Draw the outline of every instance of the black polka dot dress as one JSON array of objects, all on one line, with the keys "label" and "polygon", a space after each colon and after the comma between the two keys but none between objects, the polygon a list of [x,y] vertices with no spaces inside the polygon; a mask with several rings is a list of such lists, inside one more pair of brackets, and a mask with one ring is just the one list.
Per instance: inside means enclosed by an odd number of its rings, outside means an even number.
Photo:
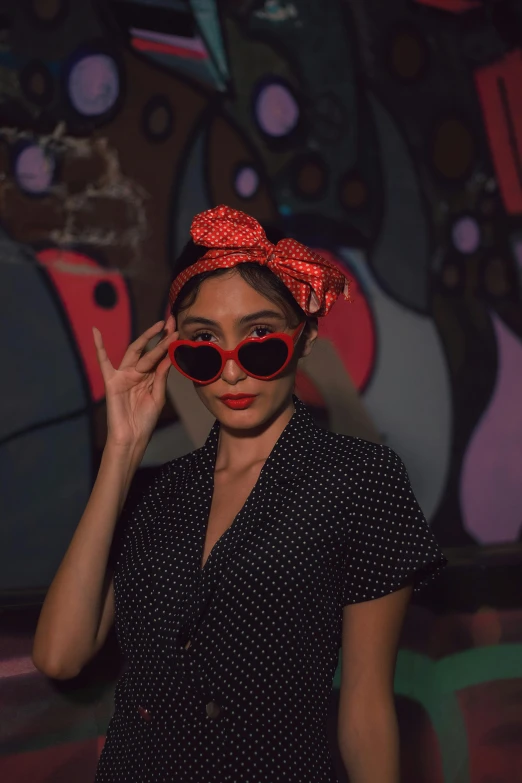
[{"label": "black polka dot dress", "polygon": [[115,564],[116,632],[128,666],[116,687],[115,708],[97,770],[96,783],[176,781],[187,783],[332,783],[336,780],[327,744],[325,720],[340,648],[343,606],[387,595],[412,581],[417,592],[447,564],[416,501],[401,459],[388,447],[328,432],[317,427],[303,403],[294,397],[296,411],[274,447],[246,504],[213,548],[202,570],[200,566],[211,501],[219,428],[216,421],[203,448],[160,467],[137,502],[129,502]]}]

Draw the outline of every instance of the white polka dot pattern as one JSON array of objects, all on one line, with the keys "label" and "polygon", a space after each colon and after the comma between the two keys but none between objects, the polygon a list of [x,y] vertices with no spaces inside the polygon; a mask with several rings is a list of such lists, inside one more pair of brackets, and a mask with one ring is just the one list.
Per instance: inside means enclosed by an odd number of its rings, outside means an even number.
[{"label": "white polka dot pattern", "polygon": [[115,709],[97,771],[96,783],[178,781],[182,783],[333,783],[336,779],[328,747],[325,722],[341,641],[343,606],[389,594],[412,580],[416,591],[435,577],[447,563],[414,497],[402,462],[390,448],[325,431],[316,426],[302,402],[294,398],[296,411],[274,447],[245,506],[213,548],[202,571],[200,565],[212,494],[219,425],[216,421],[203,448],[159,468],[145,493],[126,510],[115,563],[116,631],[129,666],[116,688]]},{"label": "white polka dot pattern", "polygon": [[224,205],[220,205],[195,216],[191,226],[191,234],[195,243],[211,248],[195,263],[179,274],[172,283],[169,294],[170,305],[174,303],[183,286],[195,275],[221,268],[232,268],[243,262],[254,262],[268,267],[286,286],[307,315],[325,316],[341,293],[349,300],[349,279],[333,264],[294,239],[286,238],[273,245],[266,237],[264,230],[255,218]]}]

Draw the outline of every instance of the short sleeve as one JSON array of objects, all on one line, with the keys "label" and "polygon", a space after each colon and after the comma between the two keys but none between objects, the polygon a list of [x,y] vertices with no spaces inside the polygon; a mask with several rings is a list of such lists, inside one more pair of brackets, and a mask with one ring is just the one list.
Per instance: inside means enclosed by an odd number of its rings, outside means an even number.
[{"label": "short sleeve", "polygon": [[448,563],[441,550],[414,495],[405,466],[397,454],[385,445],[377,448],[362,470],[353,495],[349,514],[348,537],[346,544],[343,580],[343,605],[356,603],[381,597],[412,583],[415,594],[440,574]]}]

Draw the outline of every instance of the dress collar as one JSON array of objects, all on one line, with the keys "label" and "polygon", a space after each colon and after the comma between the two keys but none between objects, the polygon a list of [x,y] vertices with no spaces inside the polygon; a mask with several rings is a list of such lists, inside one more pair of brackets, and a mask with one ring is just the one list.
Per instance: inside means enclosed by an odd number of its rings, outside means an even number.
[{"label": "dress collar", "polygon": [[[295,411],[273,447],[261,471],[260,477],[281,484],[293,481],[296,477],[307,471],[314,452],[314,445],[321,431],[314,421],[306,406],[297,396],[293,395]],[[194,466],[202,478],[213,479],[219,436],[220,424],[217,419],[213,425],[205,443],[201,448],[193,452]]]}]

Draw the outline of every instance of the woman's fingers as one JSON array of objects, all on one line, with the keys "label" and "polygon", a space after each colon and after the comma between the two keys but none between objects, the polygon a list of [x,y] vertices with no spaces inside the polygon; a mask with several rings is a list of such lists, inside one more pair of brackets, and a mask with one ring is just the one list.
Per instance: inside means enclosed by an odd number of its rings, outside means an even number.
[{"label": "woman's fingers", "polygon": [[135,366],[148,343],[152,338],[163,330],[165,322],[163,321],[159,321],[144,332],[133,342],[129,345],[121,363],[119,369],[124,369]]},{"label": "woman's fingers", "polygon": [[170,336],[168,340],[168,345],[169,345],[179,339],[179,333],[178,331],[174,331]]},{"label": "woman's fingers", "polygon": [[95,327],[92,328],[95,346],[96,348],[97,358],[101,371],[103,379],[105,383],[109,380],[109,376],[114,372],[114,368],[109,359],[104,346],[101,332]]},{"label": "woman's fingers", "polygon": [[170,343],[177,339],[178,333],[176,332],[170,334],[166,334],[163,339],[159,341],[157,345],[141,357],[136,364],[135,369],[139,372],[150,372],[164,357]]},{"label": "woman's fingers", "polygon": [[175,317],[171,314],[165,323],[165,332],[168,334],[172,334],[177,331],[176,330],[176,322]]},{"label": "woman's fingers", "polygon": [[166,356],[159,364],[156,370],[151,395],[156,403],[156,404],[160,405],[164,403],[165,398],[166,382],[168,373],[172,365],[168,356]]}]

